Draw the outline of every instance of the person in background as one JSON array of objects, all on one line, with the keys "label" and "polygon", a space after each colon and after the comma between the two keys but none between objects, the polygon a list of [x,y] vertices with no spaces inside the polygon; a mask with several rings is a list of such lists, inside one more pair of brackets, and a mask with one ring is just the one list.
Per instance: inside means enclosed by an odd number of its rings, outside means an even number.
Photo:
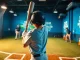
[{"label": "person in background", "polygon": [[15,30],[15,35],[16,33],[15,40],[19,38],[20,38],[20,25],[17,25],[16,29]]},{"label": "person in background", "polygon": [[70,40],[69,41],[71,44],[71,33],[69,29],[67,27],[66,30],[66,38],[67,40],[66,41]]},{"label": "person in background", "polygon": [[[32,13],[31,20],[30,20],[32,25],[35,27],[34,29],[28,32],[23,31],[25,32],[21,35],[23,35],[23,40],[22,39],[23,43],[24,48],[25,47],[29,46],[31,55],[31,59],[29,60],[48,60],[48,58],[46,52],[46,47],[48,35],[48,31],[46,27],[45,25],[44,27],[45,21],[45,20],[41,12],[40,11],[36,11]],[[24,40],[24,38],[26,40],[25,42]],[[25,34],[25,33],[26,33],[27,34]],[[24,36],[25,35],[25,37]]]}]

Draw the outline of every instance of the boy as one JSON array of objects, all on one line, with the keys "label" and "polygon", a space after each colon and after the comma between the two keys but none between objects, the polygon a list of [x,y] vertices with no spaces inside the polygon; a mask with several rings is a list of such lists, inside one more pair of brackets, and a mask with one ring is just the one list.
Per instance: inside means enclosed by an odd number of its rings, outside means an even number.
[{"label": "boy", "polygon": [[18,24],[15,30],[15,35],[16,33],[15,40],[18,38],[20,38],[20,26]]},{"label": "boy", "polygon": [[[31,21],[30,21],[32,25],[36,28],[33,30],[30,31],[30,32],[26,33],[26,31],[25,32],[23,32],[22,36],[23,36],[23,46],[26,47],[29,45],[30,48],[30,52],[31,52],[31,59],[30,60],[48,60],[47,55],[46,55],[46,44],[47,44],[48,30],[47,29],[46,26],[43,25],[45,24],[45,20],[44,17],[42,16],[42,13],[40,11],[35,11],[35,12],[33,12],[32,16],[31,16]],[[24,40],[26,40],[25,42]],[[26,33],[26,34],[25,33]]]},{"label": "boy", "polygon": [[71,39],[70,36],[71,38],[71,33],[69,29],[67,27],[66,30],[66,35],[67,41],[68,39],[71,44]]}]

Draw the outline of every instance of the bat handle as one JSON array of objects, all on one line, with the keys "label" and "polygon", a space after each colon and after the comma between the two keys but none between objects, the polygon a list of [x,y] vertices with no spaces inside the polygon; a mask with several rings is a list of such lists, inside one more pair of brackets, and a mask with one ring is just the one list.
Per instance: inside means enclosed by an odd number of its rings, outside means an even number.
[{"label": "bat handle", "polygon": [[28,19],[26,26],[25,32],[27,32],[28,28],[29,21]]}]

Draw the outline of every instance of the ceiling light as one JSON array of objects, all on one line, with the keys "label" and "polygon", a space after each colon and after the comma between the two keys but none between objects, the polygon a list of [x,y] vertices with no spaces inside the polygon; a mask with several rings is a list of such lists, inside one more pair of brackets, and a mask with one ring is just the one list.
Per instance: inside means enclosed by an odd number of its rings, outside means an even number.
[{"label": "ceiling light", "polygon": [[14,13],[14,11],[12,9],[8,12],[13,13]]},{"label": "ceiling light", "polygon": [[55,9],[53,13],[57,13],[59,12]]},{"label": "ceiling light", "polygon": [[41,1],[47,1],[45,0],[38,0]]},{"label": "ceiling light", "polygon": [[67,0],[63,0],[61,1],[65,1]]},{"label": "ceiling light", "polygon": [[21,0],[16,0],[19,1],[23,1]]},{"label": "ceiling light", "polygon": [[7,6],[3,5],[0,7],[3,9],[7,9]]},{"label": "ceiling light", "polygon": [[16,12],[14,15],[15,16],[17,16]]}]

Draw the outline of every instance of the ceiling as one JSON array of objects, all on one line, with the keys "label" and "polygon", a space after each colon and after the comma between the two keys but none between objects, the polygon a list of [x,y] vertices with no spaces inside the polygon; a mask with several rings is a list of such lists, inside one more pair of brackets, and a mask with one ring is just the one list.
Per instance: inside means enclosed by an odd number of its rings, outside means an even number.
[{"label": "ceiling", "polygon": [[66,13],[67,12],[66,9],[67,5],[71,2],[73,1],[76,2],[80,2],[80,0],[49,0],[43,1],[35,0],[20,0],[22,1],[14,0],[0,0],[0,5],[5,4],[7,5],[9,9],[18,10],[27,10],[29,5],[29,3],[30,1],[34,1],[35,2],[35,6],[34,10],[40,10],[46,12],[53,12],[55,9],[58,10],[59,13]]}]

